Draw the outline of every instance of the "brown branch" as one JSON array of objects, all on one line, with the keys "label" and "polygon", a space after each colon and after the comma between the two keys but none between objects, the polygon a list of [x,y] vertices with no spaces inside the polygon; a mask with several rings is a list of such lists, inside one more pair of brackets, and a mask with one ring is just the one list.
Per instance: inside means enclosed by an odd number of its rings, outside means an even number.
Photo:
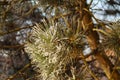
[{"label": "brown branch", "polygon": [[88,66],[88,65],[82,52],[81,55],[83,57],[82,61],[83,59],[83,62],[85,65],[87,69],[91,75],[95,80],[99,80],[96,76]]},{"label": "brown branch", "polygon": [[12,80],[16,78],[17,76],[18,75],[22,73],[24,71],[29,67],[31,66],[31,63],[28,64],[23,67],[23,68],[13,75],[6,79],[7,80]]},{"label": "brown branch", "polygon": [[[82,8],[80,12],[84,12],[83,13],[79,13],[83,16],[81,20],[83,21],[83,22],[82,26],[86,26],[85,27],[89,33],[90,34],[86,35],[87,40],[90,46],[91,50],[96,50],[98,47],[100,43],[99,42],[99,36],[97,32],[95,31],[93,31],[94,25],[93,23],[89,25],[86,24],[90,24],[88,23],[92,22],[92,18],[90,17],[92,17],[90,13],[88,7],[87,9],[87,5],[84,4],[86,4],[86,0],[82,1],[84,2],[81,2],[81,6]],[[105,73],[109,80],[110,78],[111,80],[111,74],[113,70],[113,65],[110,60],[109,60],[107,56],[105,56],[105,52],[103,51],[101,51],[97,50],[96,54],[94,54],[95,57],[101,65],[101,67]],[[119,80],[120,78],[119,73],[116,71],[115,70],[113,77],[112,75],[112,79],[117,80]]]},{"label": "brown branch", "polygon": [[9,49],[11,48],[14,49],[21,47],[24,47],[25,43],[24,44],[18,45],[10,45],[12,46],[4,45],[0,45],[0,49],[10,48]]},{"label": "brown branch", "polygon": [[8,5],[8,1],[0,1],[0,5]]},{"label": "brown branch", "polygon": [[40,2],[39,4],[35,5],[27,12],[23,15],[20,17],[23,17],[28,16],[31,12],[32,14],[32,11],[38,7],[39,7]]},{"label": "brown branch", "polygon": [[4,35],[8,34],[19,31],[23,29],[25,29],[33,27],[34,26],[29,26],[21,28],[16,28],[13,30],[8,31],[6,32],[0,33],[0,36],[4,36]]},{"label": "brown branch", "polygon": [[55,20],[58,19],[62,17],[63,18],[70,15],[71,13],[70,11],[69,13],[63,14],[57,15],[59,16],[55,16],[51,19]]}]

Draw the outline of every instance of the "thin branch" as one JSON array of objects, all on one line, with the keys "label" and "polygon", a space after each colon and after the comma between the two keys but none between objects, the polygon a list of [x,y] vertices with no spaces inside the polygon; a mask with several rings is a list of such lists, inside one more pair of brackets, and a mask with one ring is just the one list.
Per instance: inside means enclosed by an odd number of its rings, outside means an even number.
[{"label": "thin branch", "polygon": [[99,80],[92,71],[88,66],[88,65],[85,59],[84,58],[83,52],[81,55],[83,58],[84,59],[82,59],[84,63],[92,77],[96,80]]},{"label": "thin branch", "polygon": [[23,15],[21,16],[23,17],[28,16],[31,12],[32,14],[32,11],[38,7],[39,7],[39,4],[38,4],[36,5],[35,5],[27,12]]},{"label": "thin branch", "polygon": [[10,48],[8,49],[13,48],[11,49],[15,48],[14,49],[21,47],[24,47],[25,43],[24,44],[18,45],[10,45],[12,46],[4,45],[0,45],[0,49],[1,49]]},{"label": "thin branch", "polygon": [[25,29],[33,27],[34,26],[29,26],[21,28],[16,28],[13,30],[8,31],[6,32],[0,33],[0,36],[4,36],[4,35],[8,34],[19,31],[23,29]]},{"label": "thin branch", "polygon": [[29,67],[31,66],[31,63],[28,64],[23,67],[23,68],[13,75],[6,79],[7,80],[12,80],[16,78],[18,74],[19,75],[20,74]]}]

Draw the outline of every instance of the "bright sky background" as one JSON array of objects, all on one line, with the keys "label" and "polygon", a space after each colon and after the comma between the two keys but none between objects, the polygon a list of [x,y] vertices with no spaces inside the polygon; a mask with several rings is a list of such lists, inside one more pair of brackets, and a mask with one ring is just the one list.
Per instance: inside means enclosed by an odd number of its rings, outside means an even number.
[{"label": "bright sky background", "polygon": [[[118,13],[116,16],[110,15],[112,16],[106,16],[106,17],[100,14],[105,14],[103,13],[104,9],[110,8],[111,9],[114,7],[108,7],[108,5],[103,2],[108,1],[106,0],[93,0],[92,6],[90,6],[94,9],[98,9],[99,10],[95,12],[97,13],[94,13],[96,18],[100,19],[101,20],[114,21],[116,21],[120,19],[120,15]],[[120,9],[120,6],[116,6],[113,8]],[[92,0],[87,0],[89,4],[89,2]],[[119,1],[120,0],[118,0],[118,1]]]}]

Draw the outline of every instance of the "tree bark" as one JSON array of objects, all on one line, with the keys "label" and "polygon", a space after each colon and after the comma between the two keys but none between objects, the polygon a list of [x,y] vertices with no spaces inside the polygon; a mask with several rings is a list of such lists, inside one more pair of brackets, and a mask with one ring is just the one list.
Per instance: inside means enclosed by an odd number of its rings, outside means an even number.
[{"label": "tree bark", "polygon": [[93,50],[96,50],[98,51],[94,54],[94,55],[98,61],[100,63],[101,67],[105,73],[109,80],[119,80],[120,78],[118,71],[113,70],[114,65],[113,65],[106,55],[102,55],[106,53],[104,51],[100,51],[96,49],[98,49],[98,45],[100,44],[99,41],[99,36],[97,32],[93,31],[94,25],[92,20],[91,15],[88,11],[89,11],[89,8],[87,6],[86,0],[80,0],[79,4],[80,2],[80,10],[81,20],[81,24],[83,28],[87,33],[86,37],[88,42],[91,49],[91,50],[95,51]]}]

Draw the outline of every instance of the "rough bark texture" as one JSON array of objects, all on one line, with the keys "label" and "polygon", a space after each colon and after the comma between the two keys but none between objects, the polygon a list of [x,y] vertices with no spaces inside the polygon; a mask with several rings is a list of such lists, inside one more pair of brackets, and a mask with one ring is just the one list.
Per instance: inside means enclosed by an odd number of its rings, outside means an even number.
[{"label": "rough bark texture", "polygon": [[[80,7],[80,14],[82,17],[81,18],[82,26],[86,27],[83,29],[88,32],[86,33],[88,33],[86,37],[90,46],[91,50],[96,50],[97,50],[95,55],[94,55],[98,61],[101,65],[101,67],[105,73],[108,78],[108,79],[113,80],[119,80],[120,78],[119,73],[116,71],[113,72],[113,67],[114,67],[110,60],[104,55],[102,55],[106,53],[104,51],[100,52],[102,51],[98,51],[97,48],[98,50],[99,41],[99,34],[98,36],[97,32],[93,31],[94,25],[92,21],[92,20],[91,16],[87,7],[86,0],[81,0],[80,5],[81,9]],[[86,9],[88,10],[88,11],[83,10]]]}]

